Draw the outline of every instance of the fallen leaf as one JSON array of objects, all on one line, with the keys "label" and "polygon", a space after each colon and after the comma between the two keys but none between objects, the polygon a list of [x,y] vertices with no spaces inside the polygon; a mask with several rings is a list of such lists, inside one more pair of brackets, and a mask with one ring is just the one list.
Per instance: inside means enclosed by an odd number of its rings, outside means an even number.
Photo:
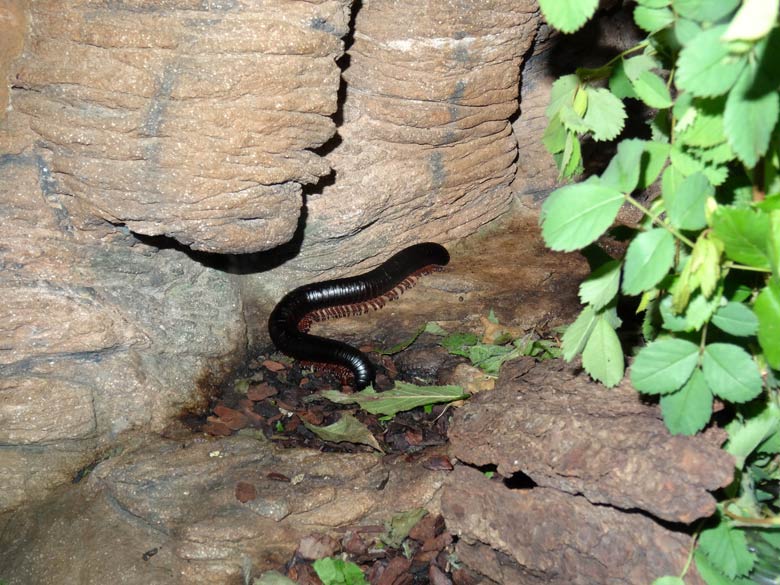
[{"label": "fallen leaf", "polygon": [[379,444],[366,426],[352,415],[348,413],[343,413],[338,421],[330,425],[323,427],[317,426],[304,422],[305,427],[323,440],[333,442],[348,442],[368,445],[377,450],[383,452]]},{"label": "fallen leaf", "polygon": [[346,394],[332,390],[320,392],[320,395],[335,403],[341,404],[358,403],[360,407],[370,413],[393,417],[398,412],[410,410],[416,407],[434,403],[449,402],[467,397],[460,386],[422,386],[396,381],[395,388],[378,393],[371,388],[352,394]]},{"label": "fallen leaf", "polygon": [[422,462],[422,466],[427,469],[437,471],[451,471],[454,467],[449,458],[443,455],[435,455],[427,458]]},{"label": "fallen leaf", "polygon": [[490,321],[487,317],[481,316],[480,319],[482,323],[484,330],[483,336],[481,341],[485,344],[496,345],[502,345],[520,337],[525,333],[522,328],[503,325]]},{"label": "fallen leaf", "polygon": [[337,540],[326,534],[313,534],[303,537],[300,541],[298,546],[297,553],[302,559],[313,560],[332,556],[340,549],[340,544]]},{"label": "fallen leaf", "polygon": [[214,413],[219,417],[220,421],[233,430],[238,430],[247,426],[248,420],[244,414],[236,410],[227,407],[223,405],[217,405],[214,409]]},{"label": "fallen leaf", "polygon": [[246,394],[248,399],[257,402],[278,394],[278,390],[266,383],[251,385]]},{"label": "fallen leaf", "polygon": [[208,417],[206,422],[203,426],[201,430],[205,433],[215,436],[230,436],[233,432],[227,425],[215,417]]},{"label": "fallen leaf", "polygon": [[267,359],[262,362],[262,366],[269,370],[273,372],[278,372],[283,370],[288,367],[283,363],[268,359]]}]

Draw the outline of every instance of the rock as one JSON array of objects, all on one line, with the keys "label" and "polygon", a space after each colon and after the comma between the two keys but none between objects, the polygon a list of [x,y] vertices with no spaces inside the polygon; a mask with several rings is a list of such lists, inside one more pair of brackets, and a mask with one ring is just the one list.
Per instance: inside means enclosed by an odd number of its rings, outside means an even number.
[{"label": "rock", "polygon": [[[438,491],[447,473],[428,471],[416,466],[389,463],[374,454],[335,454],[302,449],[282,450],[263,440],[238,435],[208,442],[157,440],[140,444],[100,463],[86,480],[66,491],[45,506],[4,517],[15,528],[0,530],[0,573],[9,585],[32,583],[43,585],[82,585],[105,583],[138,584],[182,582],[190,584],[238,583],[247,568],[255,574],[284,565],[295,551],[303,537],[317,533],[338,535],[340,529],[359,524],[381,524],[399,512],[426,506],[432,513],[438,512]],[[254,499],[237,498],[237,484],[253,485]],[[271,472],[297,478],[294,482],[280,482],[268,477]],[[158,554],[143,560],[143,553],[157,547]]]},{"label": "rock", "polygon": [[[0,38],[0,81],[5,80],[11,63],[22,50],[24,42],[24,35],[26,27],[26,17],[22,0],[0,0],[0,22],[2,26],[3,34]],[[3,81],[0,85],[0,120],[8,105],[9,88]]]},{"label": "rock", "polygon": [[3,444],[3,469],[8,488],[0,491],[0,512],[42,495],[58,483],[70,481],[78,469],[93,460],[124,432],[161,430],[187,406],[193,407],[211,391],[209,380],[220,375],[242,355],[246,342],[237,283],[234,277],[193,261],[180,250],[149,247],[111,228],[94,226],[88,231],[76,229],[69,214],[49,188],[50,169],[37,154],[26,153],[0,157],[0,222],[3,226],[3,245],[0,251],[0,294],[0,330],[4,343],[0,364],[0,440]]},{"label": "rock", "polygon": [[427,240],[449,242],[466,235],[508,210],[513,196],[509,187],[514,177],[517,146],[509,119],[517,109],[519,73],[523,55],[530,45],[540,18],[534,1],[493,0],[489,2],[427,3],[382,0],[364,3],[356,14],[353,45],[348,49],[349,65],[344,72],[346,89],[339,143],[325,156],[335,171],[335,181],[307,197],[306,227],[300,253],[286,265],[289,281],[301,282],[329,270],[329,276],[357,272],[374,266],[407,245]]},{"label": "rock", "polygon": [[585,374],[576,375],[555,362],[545,362],[529,368],[529,360],[518,360],[504,365],[495,391],[480,394],[456,412],[449,432],[452,454],[461,460],[478,466],[496,463],[499,473],[507,477],[520,472],[530,477],[536,484],[572,494],[580,494],[593,504],[602,504],[626,510],[641,510],[665,521],[689,523],[714,513],[716,501],[711,492],[729,484],[733,478],[734,459],[707,436],[672,436],[666,429],[657,406],[642,403],[627,381],[615,388],[607,389],[589,380]]},{"label": "rock", "polygon": [[[656,577],[679,574],[684,566],[692,543],[689,535],[668,530],[642,514],[625,514],[609,506],[594,505],[583,497],[570,495],[555,489],[539,487],[528,490],[510,490],[502,482],[492,481],[475,469],[459,467],[448,478],[442,497],[442,511],[449,530],[460,537],[456,551],[461,562],[498,584],[527,585],[587,585],[603,583],[631,585],[650,582]],[[703,584],[692,567],[686,578],[686,583]]]},{"label": "rock", "polygon": [[81,224],[100,218],[146,235],[166,235],[194,249],[225,253],[243,253],[269,249],[290,239],[297,226],[301,197],[301,183],[312,183],[330,172],[329,164],[311,151],[333,136],[339,72],[334,60],[343,52],[342,40],[349,22],[349,0],[208,3],[174,0],[152,6],[144,2],[103,3],[86,0],[70,3],[67,11],[55,0],[40,0],[29,4],[31,26],[24,53],[14,67],[13,116],[22,115],[46,156],[52,190]]}]

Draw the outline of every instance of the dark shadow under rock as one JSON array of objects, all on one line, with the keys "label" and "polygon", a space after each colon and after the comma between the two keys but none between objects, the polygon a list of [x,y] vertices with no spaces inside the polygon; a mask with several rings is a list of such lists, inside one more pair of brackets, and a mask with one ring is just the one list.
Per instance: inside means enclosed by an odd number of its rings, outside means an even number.
[{"label": "dark shadow under rock", "polygon": [[715,512],[715,499],[710,492],[730,484],[733,475],[734,459],[718,447],[725,437],[714,431],[693,437],[669,435],[656,405],[642,403],[626,379],[617,388],[607,389],[559,362],[550,361],[534,365],[532,360],[520,360],[504,365],[495,391],[478,395],[456,413],[449,431],[452,454],[460,460],[478,466],[494,464],[505,478],[521,471],[537,484],[572,494],[581,494],[592,503],[609,505],[625,510],[640,510],[668,522],[690,523]]}]

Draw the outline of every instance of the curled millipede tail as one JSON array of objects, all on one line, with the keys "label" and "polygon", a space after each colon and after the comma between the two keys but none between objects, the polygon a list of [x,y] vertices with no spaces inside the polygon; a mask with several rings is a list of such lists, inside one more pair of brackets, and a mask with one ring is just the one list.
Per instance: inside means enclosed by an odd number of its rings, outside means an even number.
[{"label": "curled millipede tail", "polygon": [[380,266],[360,276],[338,279],[301,286],[286,294],[279,302],[270,315],[268,324],[270,336],[277,349],[290,356],[303,361],[330,364],[347,368],[354,376],[356,389],[360,390],[373,383],[375,378],[375,368],[364,353],[343,342],[308,334],[311,323],[329,319],[361,314],[382,308],[387,302],[398,299],[403,292],[412,287],[420,276],[442,269],[449,261],[449,254],[443,246],[435,243],[422,243],[407,248],[397,253]]}]

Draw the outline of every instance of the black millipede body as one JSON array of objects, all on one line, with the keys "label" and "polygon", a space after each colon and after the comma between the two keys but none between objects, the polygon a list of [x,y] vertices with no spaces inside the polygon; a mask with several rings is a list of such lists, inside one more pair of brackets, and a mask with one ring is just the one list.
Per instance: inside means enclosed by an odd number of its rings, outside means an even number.
[{"label": "black millipede body", "polygon": [[359,390],[373,383],[375,378],[375,368],[366,356],[356,348],[339,341],[309,334],[308,330],[313,321],[358,314],[381,307],[388,301],[398,298],[401,292],[413,285],[417,276],[436,270],[449,263],[449,254],[443,246],[435,243],[421,243],[402,250],[378,267],[362,275],[305,285],[295,289],[284,296],[271,313],[268,324],[270,336],[277,349],[290,356],[301,360],[338,365],[349,369],[354,376],[355,387]]}]

